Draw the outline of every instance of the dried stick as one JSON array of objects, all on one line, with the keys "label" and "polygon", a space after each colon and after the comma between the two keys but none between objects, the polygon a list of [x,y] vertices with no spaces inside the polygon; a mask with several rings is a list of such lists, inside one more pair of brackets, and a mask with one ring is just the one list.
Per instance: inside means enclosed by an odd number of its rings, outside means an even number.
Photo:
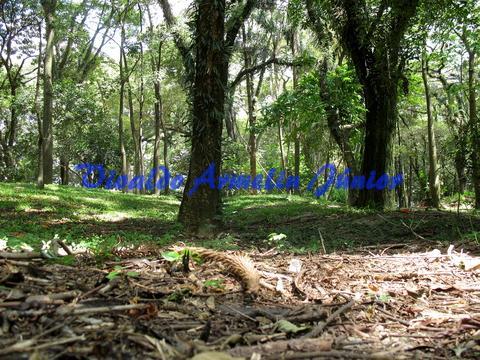
[{"label": "dried stick", "polygon": [[138,309],[144,309],[150,306],[147,304],[131,304],[129,305],[122,305],[108,306],[87,308],[63,307],[57,309],[57,313],[63,315],[74,315],[93,314],[106,313],[116,311],[122,311]]},{"label": "dried stick", "polygon": [[0,258],[9,259],[29,259],[44,258],[44,256],[40,253],[34,252],[20,253],[0,252]]},{"label": "dried stick", "polygon": [[311,331],[302,337],[303,339],[318,337],[330,323],[342,314],[351,308],[355,305],[355,300],[352,299],[351,301],[343,305],[327,318],[325,322],[322,322]]}]

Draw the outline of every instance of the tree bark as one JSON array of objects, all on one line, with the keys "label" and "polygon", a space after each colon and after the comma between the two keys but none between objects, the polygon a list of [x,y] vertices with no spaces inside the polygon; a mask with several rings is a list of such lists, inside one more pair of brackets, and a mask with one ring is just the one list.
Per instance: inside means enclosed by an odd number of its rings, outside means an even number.
[{"label": "tree bark", "polygon": [[44,95],[43,108],[43,121],[42,125],[43,135],[42,147],[43,157],[43,178],[45,184],[51,184],[53,181],[53,95],[53,68],[54,46],[54,39],[55,35],[54,24],[55,10],[57,2],[56,0],[42,0],[42,5],[44,13],[46,25],[46,44],[44,66],[44,78],[43,91]]},{"label": "tree bark", "polygon": [[[300,178],[300,150],[300,134],[298,130],[298,124],[293,122],[294,146],[294,176]],[[293,28],[291,31],[291,48],[292,56],[294,59],[297,55],[298,49],[298,42],[297,29]],[[293,79],[293,89],[295,90],[298,86],[299,75],[299,71],[298,67],[292,67]],[[293,190],[295,194],[299,194],[301,189],[297,188]]]},{"label": "tree bark", "polygon": [[440,184],[438,164],[437,149],[434,125],[434,121],[432,113],[430,90],[428,80],[428,61],[424,52],[422,56],[422,75],[424,86],[427,112],[428,126],[428,143],[429,165],[429,189],[430,205],[435,208],[440,209]]},{"label": "tree bark", "polygon": [[[410,24],[410,20],[415,16],[419,0],[405,0],[397,2],[389,2],[390,8],[388,15],[384,12],[386,6],[381,6],[377,15],[377,21],[371,22],[368,12],[370,7],[365,0],[344,0],[328,5],[335,21],[334,25],[345,49],[349,53],[355,68],[357,76],[363,87],[365,106],[367,111],[366,116],[365,138],[361,173],[367,180],[375,170],[376,179],[388,171],[391,161],[391,152],[393,136],[397,119],[397,89],[405,64],[401,57],[402,40]],[[360,191],[356,205],[360,207],[371,207],[383,209],[387,204],[387,189],[382,190],[365,188]],[[324,37],[324,28],[316,17],[312,1],[308,1],[309,14],[319,39]],[[379,23],[385,23],[389,30],[384,32],[385,27],[378,27]]]},{"label": "tree bark", "polygon": [[[202,226],[216,223],[217,218],[221,213],[221,194],[215,183],[220,174],[222,147],[222,136],[225,96],[225,88],[228,78],[228,62],[225,46],[225,0],[199,0],[197,4],[195,44],[196,42],[196,50],[195,79],[193,87],[193,110],[191,159],[188,176],[179,214],[179,220],[190,230],[196,231]],[[188,192],[194,187],[195,179],[199,178],[212,163],[214,167],[213,176],[213,189],[208,185],[201,185],[194,194]]]},{"label": "tree bark", "polygon": [[[124,103],[125,84],[126,80],[125,77],[125,73],[123,63],[124,52],[125,36],[125,30],[123,22],[122,25],[121,31],[120,54],[120,58],[119,62],[120,74],[119,105],[118,121],[119,127],[118,129],[119,133],[119,142],[121,161],[121,172],[120,176],[128,176],[128,171],[127,156],[125,148],[124,129],[123,117]],[[121,191],[126,191],[125,186]]]},{"label": "tree bark", "polygon": [[[406,191],[405,180],[404,182],[398,186],[396,190],[397,190],[398,202],[399,208],[403,208],[407,206],[407,201],[406,197],[407,197]],[[396,165],[397,173],[400,174],[405,174],[404,169],[402,158],[400,151],[398,150],[397,158],[396,161]],[[397,121],[397,130],[398,144],[399,150],[401,147],[402,140],[401,138],[400,127]]]},{"label": "tree bark", "polygon": [[469,105],[469,124],[472,148],[471,156],[473,175],[473,182],[475,193],[475,208],[480,210],[480,128],[477,113],[476,85],[475,62],[475,51],[469,47],[467,50],[468,54],[468,83]]},{"label": "tree bark", "polygon": [[[168,138],[167,131],[164,120],[162,96],[161,91],[161,81],[159,77],[159,73],[161,68],[162,50],[162,42],[160,42],[158,46],[157,57],[155,60],[152,56],[152,69],[156,74],[154,82],[155,103],[154,107],[155,113],[155,133],[154,154],[153,163],[156,170],[160,165],[160,150],[162,131],[163,133],[163,156],[164,162],[163,166],[168,169]],[[155,184],[157,184],[160,178],[161,174],[158,170],[155,174]],[[160,195],[160,189],[155,185],[155,194]],[[165,186],[165,194],[169,194],[169,187]]]},{"label": "tree bark", "polygon": [[[139,130],[135,123],[135,115],[134,110],[132,90],[129,81],[128,80],[127,87],[128,85],[127,91],[127,95],[129,111],[129,116],[131,132],[134,146],[134,176],[138,176],[143,174],[140,174],[141,169],[140,160],[140,149]],[[133,192],[138,193],[143,190],[143,185],[141,189],[135,188]],[[125,66],[126,64],[126,57],[125,59]],[[126,65],[125,68],[128,72]]]},{"label": "tree bark", "polygon": [[38,130],[38,141],[37,143],[38,149],[37,180],[37,188],[42,189],[44,188],[43,163],[43,138],[41,106],[39,102],[40,88],[41,67],[42,61],[42,27],[40,23],[39,28],[39,42],[38,59],[38,63],[36,81],[34,102],[34,106],[33,111],[36,117]]},{"label": "tree bark", "polygon": [[60,157],[60,173],[61,185],[68,185],[69,183],[69,162],[66,156],[62,155]]},{"label": "tree bark", "polygon": [[[283,126],[283,122],[281,117],[279,117],[277,124],[278,140],[281,158],[281,162],[282,170],[287,175],[287,165],[288,157],[287,159],[288,154],[285,153],[284,142]],[[275,101],[278,97],[278,65],[275,63],[273,63],[273,75],[271,81],[271,91]],[[277,54],[278,40],[274,34],[273,36],[273,58],[276,58]]]},{"label": "tree bark", "polygon": [[[247,74],[246,77],[247,104],[248,114],[249,136],[248,149],[249,153],[250,171],[250,175],[253,180],[257,175],[257,156],[256,158],[257,141],[255,131],[256,118],[255,109],[255,98],[253,80],[253,74]],[[246,31],[244,25],[242,26],[243,44],[244,65],[246,69],[250,68],[252,62],[250,50],[248,47],[248,40]]]}]

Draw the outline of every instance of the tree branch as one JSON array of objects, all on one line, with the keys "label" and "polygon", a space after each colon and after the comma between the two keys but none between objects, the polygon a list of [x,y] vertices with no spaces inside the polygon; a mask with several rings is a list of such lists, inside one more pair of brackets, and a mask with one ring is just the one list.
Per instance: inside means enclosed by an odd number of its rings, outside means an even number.
[{"label": "tree branch", "polygon": [[191,53],[189,48],[181,36],[175,28],[177,24],[177,22],[173,15],[170,4],[168,0],[157,0],[162,10],[164,18],[169,28],[174,39],[175,44],[181,55],[184,68],[187,74],[187,79],[191,82],[193,82],[194,74],[194,61]]},{"label": "tree branch", "polygon": [[258,0],[247,0],[247,1],[242,10],[237,16],[237,17],[229,21],[230,25],[227,26],[226,33],[225,45],[227,49],[232,48],[234,44],[239,31],[242,25],[249,17],[257,4]]},{"label": "tree branch", "polygon": [[230,88],[234,88],[242,81],[244,77],[248,74],[254,73],[264,68],[273,64],[284,66],[302,66],[306,64],[302,61],[290,61],[273,57],[261,63],[244,70],[240,71],[235,78],[230,84]]}]

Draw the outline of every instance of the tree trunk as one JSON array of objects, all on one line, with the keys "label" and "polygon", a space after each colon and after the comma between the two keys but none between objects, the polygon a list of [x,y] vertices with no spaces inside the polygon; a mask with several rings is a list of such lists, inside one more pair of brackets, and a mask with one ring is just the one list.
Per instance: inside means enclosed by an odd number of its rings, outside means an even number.
[{"label": "tree trunk", "polygon": [[33,111],[36,117],[38,130],[38,140],[37,144],[38,150],[37,178],[37,186],[40,190],[44,188],[43,164],[43,135],[41,113],[41,106],[39,102],[40,88],[41,67],[42,61],[42,27],[40,23],[39,28],[39,42],[38,59],[38,63],[36,81],[34,102]]},{"label": "tree trunk", "polygon": [[[216,217],[221,214],[221,194],[216,185],[216,180],[220,176],[222,135],[225,97],[225,88],[228,78],[228,61],[226,55],[224,39],[225,29],[224,19],[225,15],[225,0],[201,0],[197,2],[196,27],[196,48],[195,79],[193,87],[193,102],[192,143],[191,156],[188,176],[179,214],[179,220],[190,230],[198,230],[200,226],[207,226],[215,223]],[[211,186],[204,184],[195,189],[194,185],[195,180],[203,174],[210,165],[214,166]]]},{"label": "tree trunk", "polygon": [[[157,58],[156,59],[152,57],[152,69],[155,74],[154,86],[155,100],[154,111],[155,109],[155,132],[154,155],[153,159],[154,167],[157,171],[160,164],[160,145],[162,132],[163,130],[163,155],[164,161],[163,166],[168,169],[168,141],[167,132],[163,116],[163,107],[161,89],[161,81],[159,77],[159,73],[161,68],[162,50],[163,43],[161,41],[158,46]],[[157,184],[162,174],[158,171],[155,172],[155,184]],[[160,195],[160,189],[155,185],[155,194]],[[166,196],[169,192],[169,186],[165,186],[165,191]]]},{"label": "tree trunk", "polygon": [[[300,178],[300,155],[301,157],[300,150],[300,134],[298,130],[298,124],[293,122],[294,146],[294,176]],[[298,42],[297,29],[293,27],[291,37],[291,48],[292,56],[294,60],[297,55],[298,46]],[[292,69],[293,77],[293,88],[294,90],[298,87],[299,71],[298,67],[294,66]],[[293,190],[295,194],[299,194],[301,189],[297,188]]]},{"label": "tree trunk", "polygon": [[[249,73],[246,77],[247,104],[248,114],[249,136],[248,149],[249,153],[250,169],[250,175],[253,180],[257,175],[257,156],[256,158],[257,141],[255,131],[256,118],[255,109],[255,98],[253,80],[253,74]],[[245,69],[251,68],[252,64],[250,49],[248,49],[248,42],[246,30],[244,24],[242,27],[243,43],[243,47],[244,63]]]},{"label": "tree trunk", "polygon": [[46,23],[46,44],[44,66],[44,79],[43,90],[44,94],[43,109],[43,122],[42,126],[43,134],[42,148],[43,156],[43,178],[45,184],[51,184],[53,181],[53,95],[53,69],[54,47],[54,38],[55,34],[54,27],[54,19],[56,4],[56,0],[42,0],[42,5]]},{"label": "tree trunk", "polygon": [[414,178],[413,176],[414,168],[412,156],[410,156],[409,159],[409,167],[408,186],[408,208],[411,208],[413,204],[413,182]]},{"label": "tree trunk", "polygon": [[475,67],[475,53],[473,49],[468,49],[468,82],[469,104],[469,124],[472,148],[471,154],[473,175],[473,182],[475,193],[475,208],[480,210],[480,128],[477,116],[476,90]]},{"label": "tree trunk", "polygon": [[[283,126],[283,122],[280,116],[277,123],[278,139],[279,146],[281,157],[281,162],[282,170],[287,176],[287,154],[285,153],[284,142]],[[278,97],[278,65],[274,63],[273,66],[273,75],[271,81],[271,91],[275,101]],[[277,52],[278,41],[274,35],[273,46],[273,57],[276,58]]]},{"label": "tree trunk", "polygon": [[[350,54],[358,78],[363,87],[364,98],[366,111],[365,139],[361,175],[368,179],[374,174],[376,179],[388,172],[392,160],[391,155],[392,142],[398,115],[397,110],[397,103],[398,85],[403,73],[405,62],[401,59],[402,41],[417,10],[419,0],[405,0],[400,3],[389,3],[387,7],[391,7],[391,11],[379,11],[377,20],[370,24],[369,6],[366,1],[350,0],[336,2],[338,13],[344,18],[338,32],[345,48]],[[388,187],[384,189],[369,189],[367,185],[359,194],[357,205],[361,207],[371,207],[382,209],[387,205],[388,199],[387,193]],[[377,26],[382,22],[395,25],[386,27]]]},{"label": "tree trunk", "polygon": [[[134,147],[134,176],[139,176],[141,168],[140,163],[140,147],[138,130],[135,121],[132,90],[128,82],[127,96],[128,100],[129,114],[130,125]],[[138,193],[144,190],[142,185],[142,189],[135,188],[133,193]],[[127,66],[124,67],[127,71]],[[126,58],[125,60],[125,64],[126,66]]]},{"label": "tree trunk", "polygon": [[[124,55],[125,33],[124,24],[122,24],[121,34],[120,53],[120,60],[119,64],[120,70],[120,79],[119,102],[119,111],[118,115],[119,133],[119,142],[121,161],[121,170],[120,179],[123,175],[128,177],[128,171],[127,156],[125,148],[124,129],[123,117],[124,103],[125,82],[126,82],[124,71],[123,60]],[[126,187],[122,188],[123,193],[126,191]]]},{"label": "tree trunk", "polygon": [[[366,115],[365,142],[361,173],[367,180],[370,176],[374,170],[377,178],[388,172],[391,161],[391,145],[397,119],[397,83],[392,81],[388,78],[388,74],[377,72],[368,77],[364,87],[365,104],[367,111]],[[361,207],[372,207],[381,209],[384,208],[387,202],[387,190],[368,189],[365,187],[359,191],[359,195],[357,205]]]},{"label": "tree trunk", "polygon": [[[140,41],[140,89],[139,100],[138,123],[137,136],[138,158],[139,173],[135,175],[139,175],[145,177],[144,159],[143,142],[143,119],[145,99],[144,86],[144,79],[143,75],[144,71],[144,54],[143,43],[144,42]],[[141,4],[139,2],[138,6],[140,17],[140,32],[143,33],[143,13]],[[145,195],[145,189],[142,185],[141,193]]]},{"label": "tree trunk", "polygon": [[430,90],[428,82],[428,61],[425,52],[422,56],[422,76],[424,85],[426,102],[428,125],[428,143],[429,165],[429,189],[430,205],[435,208],[440,209],[440,185],[438,164],[436,140],[435,134],[434,123],[431,106],[431,99]]},{"label": "tree trunk", "polygon": [[[404,168],[402,159],[400,151],[402,141],[401,138],[400,126],[398,122],[397,123],[397,128],[398,146],[399,148],[397,157],[396,161],[396,165],[397,173],[400,174],[405,174],[404,172]],[[404,180],[397,188],[397,192],[399,208],[403,208],[407,206],[407,201],[406,196],[407,198],[405,182]]]},{"label": "tree trunk", "polygon": [[61,155],[60,160],[60,171],[61,185],[68,185],[69,183],[69,162],[65,155]]}]

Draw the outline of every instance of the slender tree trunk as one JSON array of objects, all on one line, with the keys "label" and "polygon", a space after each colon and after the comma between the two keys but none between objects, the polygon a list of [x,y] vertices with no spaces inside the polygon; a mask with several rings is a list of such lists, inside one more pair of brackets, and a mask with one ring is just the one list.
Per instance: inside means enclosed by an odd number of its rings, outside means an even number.
[{"label": "slender tree trunk", "polygon": [[[143,119],[145,99],[144,88],[144,79],[143,75],[144,71],[144,54],[143,43],[141,40],[140,45],[140,88],[139,101],[138,122],[137,137],[138,155],[138,159],[139,173],[135,175],[145,176],[144,160],[143,141]],[[140,17],[140,32],[143,33],[143,13],[141,4],[139,2],[138,6]],[[142,187],[141,192],[143,194],[145,193],[145,189],[146,188]]]},{"label": "slender tree trunk", "polygon": [[[228,63],[224,41],[225,27],[224,21],[225,15],[225,0],[202,0],[197,2],[196,27],[196,50],[195,79],[193,87],[193,101],[192,146],[189,172],[179,214],[179,220],[191,230],[197,231],[199,227],[215,223],[216,217],[221,214],[221,194],[215,183],[220,174],[222,154],[222,137],[225,97],[225,88],[228,78]],[[194,194],[190,193],[194,185],[194,181],[202,175],[210,166],[214,166],[211,187],[205,184],[199,187]]]},{"label": "slender tree trunk", "polygon": [[61,185],[68,185],[69,183],[69,162],[66,156],[62,155],[60,157],[60,171]]},{"label": "slender tree trunk", "polygon": [[[284,142],[283,126],[283,122],[281,117],[279,117],[277,124],[278,139],[280,152],[281,156],[281,161],[282,171],[287,172],[287,154],[285,153]],[[278,65],[274,63],[273,66],[273,76],[271,82],[271,91],[275,101],[278,97]],[[277,52],[278,40],[275,38],[273,41],[273,57],[276,58]]]},{"label": "slender tree trunk", "polygon": [[43,121],[42,125],[43,135],[42,147],[43,155],[43,176],[45,184],[51,184],[53,181],[53,95],[53,69],[54,47],[54,39],[55,35],[54,26],[54,20],[56,4],[56,0],[42,0],[42,5],[44,13],[46,25],[46,43],[44,67],[44,77],[43,90],[44,94],[43,109]]},{"label": "slender tree trunk", "polygon": [[39,28],[39,39],[38,62],[37,73],[35,90],[34,105],[33,111],[34,111],[36,117],[38,130],[38,141],[37,143],[38,149],[37,180],[37,186],[40,190],[44,188],[43,164],[43,137],[41,106],[39,102],[40,89],[40,85],[42,57],[42,27],[40,23]]},{"label": "slender tree trunk", "polygon": [[[398,203],[400,208],[404,208],[407,204],[406,194],[405,181],[397,187],[397,189]],[[397,171],[398,173],[403,175],[404,173],[404,168],[400,151],[398,151],[397,160],[396,158],[397,167],[396,165]],[[401,138],[400,125],[397,121],[397,130],[398,144],[399,150],[401,147]]]},{"label": "slender tree trunk", "polygon": [[[142,76],[140,90],[139,113],[138,117],[139,121],[137,134],[138,134],[138,152],[139,172],[139,176],[145,176],[144,160],[143,141],[143,118],[144,96],[144,85],[143,78]],[[141,193],[144,194],[146,189],[142,188]]]},{"label": "slender tree trunk", "polygon": [[430,89],[428,82],[428,61],[425,52],[422,57],[422,76],[424,85],[426,102],[428,123],[428,143],[429,165],[429,195],[431,203],[430,205],[435,208],[440,208],[440,185],[438,164],[437,151],[435,132],[433,115],[432,114]]},{"label": "slender tree trunk", "polygon": [[413,176],[414,168],[412,156],[410,156],[409,159],[409,167],[408,186],[408,208],[411,208],[413,203],[413,182],[414,178]]},{"label": "slender tree trunk", "polygon": [[9,179],[14,180],[16,176],[16,169],[17,165],[15,160],[14,151],[14,147],[16,136],[16,130],[18,126],[17,98],[17,85],[18,87],[17,77],[15,77],[10,85],[10,95],[12,100],[10,107],[10,125],[6,135],[5,158],[8,177]]},{"label": "slender tree trunk", "polygon": [[476,83],[475,64],[475,53],[473,49],[468,49],[468,82],[469,104],[469,124],[472,147],[471,157],[472,161],[473,177],[473,182],[475,193],[475,208],[480,210],[480,127],[477,115]]},{"label": "slender tree trunk", "polygon": [[[257,141],[255,131],[255,127],[256,121],[254,91],[253,78],[253,74],[247,74],[246,77],[247,104],[248,112],[249,136],[248,149],[249,153],[250,169],[250,174],[252,179],[256,178],[257,172],[257,156],[256,158]],[[250,49],[248,49],[248,39],[244,24],[242,27],[243,43],[243,47],[244,63],[245,69],[251,68],[252,64]]]},{"label": "slender tree trunk", "polygon": [[[134,147],[134,176],[140,175],[140,154],[138,134],[138,130],[136,126],[135,121],[133,99],[132,91],[129,83],[128,82],[127,94],[129,113],[130,126],[131,130]],[[139,194],[139,189],[135,187],[134,192]],[[124,69],[127,69],[126,65]]]},{"label": "slender tree trunk", "polygon": [[[121,176],[128,176],[128,171],[127,156],[125,148],[124,129],[123,117],[125,89],[125,82],[126,82],[123,63],[124,51],[125,37],[125,33],[124,24],[122,24],[121,34],[120,53],[120,60],[119,64],[120,70],[120,79],[119,102],[119,111],[118,115],[119,133],[119,142],[121,161]],[[121,190],[126,192],[126,186]]]},{"label": "slender tree trunk", "polygon": [[[163,106],[161,90],[161,80],[159,77],[159,73],[161,68],[162,50],[163,43],[161,41],[158,46],[157,58],[156,59],[152,57],[152,69],[156,74],[154,83],[155,103],[154,107],[155,113],[155,133],[154,156],[153,163],[156,170],[160,165],[160,147],[162,131],[163,131],[163,152],[164,166],[168,169],[168,143],[167,130],[164,122],[163,113]],[[155,184],[157,184],[162,174],[158,170],[155,175]],[[155,185],[155,194],[160,195],[160,189]],[[165,194],[169,194],[169,187],[165,186]]]},{"label": "slender tree trunk", "polygon": [[[300,155],[301,157],[300,150],[300,134],[298,130],[298,124],[294,123],[292,127],[293,127],[294,141],[294,176],[300,177]],[[291,36],[291,50],[293,58],[297,57],[298,44],[298,40],[297,29],[293,28]],[[298,87],[299,71],[298,67],[294,66],[292,69],[293,75],[293,88],[294,90]],[[294,193],[299,195],[300,189],[296,188],[298,189],[294,189]]]}]

